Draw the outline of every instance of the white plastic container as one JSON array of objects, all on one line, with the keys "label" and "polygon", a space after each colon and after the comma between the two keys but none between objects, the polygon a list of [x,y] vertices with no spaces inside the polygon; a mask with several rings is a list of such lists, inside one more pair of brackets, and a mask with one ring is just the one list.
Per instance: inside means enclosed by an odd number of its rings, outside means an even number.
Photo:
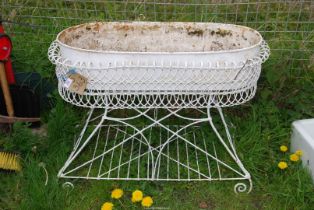
[{"label": "white plastic container", "polygon": [[314,119],[307,119],[305,120],[301,120],[293,122],[292,126],[293,128],[293,132],[291,142],[291,152],[295,152],[297,150],[302,150],[303,154],[301,157],[302,162],[304,166],[308,168],[312,176],[314,182]]}]

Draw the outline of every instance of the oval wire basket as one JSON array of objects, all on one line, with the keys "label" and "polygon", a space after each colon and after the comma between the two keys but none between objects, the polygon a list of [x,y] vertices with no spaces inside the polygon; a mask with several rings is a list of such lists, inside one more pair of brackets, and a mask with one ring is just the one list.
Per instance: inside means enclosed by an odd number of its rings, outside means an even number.
[{"label": "oval wire basket", "polygon": [[[236,61],[214,61],[208,60],[186,61],[181,59],[173,60],[156,58],[155,60],[150,59],[103,61],[99,60],[97,63],[89,61],[74,61],[61,54],[60,49],[60,42],[54,41],[51,45],[48,51],[48,56],[51,62],[56,65],[56,73],[58,80],[58,89],[61,96],[64,100],[77,106],[99,108],[160,108],[164,107],[175,108],[182,108],[187,107],[199,108],[211,106],[216,106],[223,107],[237,105],[244,103],[252,98],[255,94],[257,83],[261,70],[261,64],[267,60],[270,53],[270,49],[265,41],[260,42],[258,54],[250,59]],[[64,84],[67,78],[68,72],[74,70],[78,73],[84,76],[88,79],[87,87],[82,95],[70,91]]]}]

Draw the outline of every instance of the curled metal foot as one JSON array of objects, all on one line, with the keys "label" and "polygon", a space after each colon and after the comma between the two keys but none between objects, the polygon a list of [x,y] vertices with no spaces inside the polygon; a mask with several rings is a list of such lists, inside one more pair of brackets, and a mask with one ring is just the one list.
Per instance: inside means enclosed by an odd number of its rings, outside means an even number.
[{"label": "curled metal foot", "polygon": [[45,163],[41,162],[37,165],[40,167],[42,167],[45,172],[46,177],[45,186],[47,186],[49,177],[48,174],[48,170],[47,172]]},{"label": "curled metal foot", "polygon": [[74,185],[70,182],[66,182],[62,184],[63,189],[70,190],[74,189]]},{"label": "curled metal foot", "polygon": [[252,182],[249,178],[248,182],[249,180],[249,188],[248,185],[242,182],[238,182],[240,183],[235,184],[234,188],[234,192],[237,194],[246,192],[247,194],[251,192],[252,188]]}]

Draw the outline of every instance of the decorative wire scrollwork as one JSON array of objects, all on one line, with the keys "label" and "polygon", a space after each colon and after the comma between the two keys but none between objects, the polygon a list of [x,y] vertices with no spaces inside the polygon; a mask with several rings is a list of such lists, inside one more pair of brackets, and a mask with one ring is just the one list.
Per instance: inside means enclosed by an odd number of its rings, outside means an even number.
[{"label": "decorative wire scrollwork", "polygon": [[248,185],[244,183],[240,182],[236,184],[235,183],[234,190],[234,191],[236,194],[241,193],[250,193],[252,189],[252,183],[251,179],[248,179],[249,183],[249,187],[248,189]]},{"label": "decorative wire scrollwork", "polygon": [[[82,62],[74,63],[60,55],[60,49],[58,44],[55,40],[51,45],[48,52],[48,56],[51,62],[56,65],[56,74],[59,82],[58,89],[61,96],[64,100],[78,106],[90,108],[161,108],[165,107],[178,108],[202,108],[211,106],[220,107],[224,107],[242,104],[254,97],[256,91],[257,81],[260,75],[261,69],[261,65],[268,57],[270,52],[267,43],[263,41],[260,47],[260,52],[259,56],[249,60],[236,63],[232,62],[217,63],[203,62],[187,62],[183,63],[178,61],[168,62],[160,61],[145,63],[145,61],[124,61],[109,63],[101,63],[97,64],[89,62]],[[83,95],[72,92],[67,88],[64,85],[68,72],[73,69],[87,78],[88,82],[87,87]]]}]

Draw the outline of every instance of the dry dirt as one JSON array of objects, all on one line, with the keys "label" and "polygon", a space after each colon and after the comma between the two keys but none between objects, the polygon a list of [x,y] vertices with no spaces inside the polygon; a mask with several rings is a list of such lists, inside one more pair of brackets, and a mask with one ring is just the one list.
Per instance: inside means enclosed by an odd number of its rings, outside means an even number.
[{"label": "dry dirt", "polygon": [[141,52],[193,52],[214,51],[239,49],[251,46],[260,42],[260,36],[256,31],[245,28],[225,25],[197,23],[182,23],[134,22],[95,22],[72,27],[67,29],[60,34],[59,39],[62,42],[70,46],[84,49],[102,51],[118,51]]}]

